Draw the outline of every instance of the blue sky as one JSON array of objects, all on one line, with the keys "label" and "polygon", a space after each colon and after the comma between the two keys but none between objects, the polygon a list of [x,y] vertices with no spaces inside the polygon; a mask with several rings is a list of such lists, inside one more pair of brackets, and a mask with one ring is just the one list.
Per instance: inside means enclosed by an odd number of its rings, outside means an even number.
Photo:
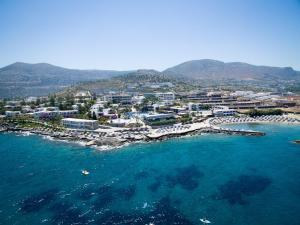
[{"label": "blue sky", "polygon": [[123,70],[143,68],[150,68],[161,70],[188,60],[207,58],[221,60],[226,62],[239,61],[260,65],[287,66],[300,70],[300,0],[173,0],[39,0],[0,0],[0,67],[19,61],[31,63],[45,62],[69,68],[90,69],[110,69]]}]

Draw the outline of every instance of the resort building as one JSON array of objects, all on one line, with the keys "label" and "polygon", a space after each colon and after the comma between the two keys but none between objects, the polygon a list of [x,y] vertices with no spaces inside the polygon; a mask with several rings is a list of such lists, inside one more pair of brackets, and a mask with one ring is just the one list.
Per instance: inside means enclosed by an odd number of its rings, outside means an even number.
[{"label": "resort building", "polygon": [[110,108],[106,108],[104,109],[103,110],[103,116],[108,118],[111,119],[116,119],[118,117],[116,113]]},{"label": "resort building", "polygon": [[59,115],[65,118],[68,117],[73,117],[78,114],[78,110],[60,110],[59,113]]},{"label": "resort building", "polygon": [[96,119],[97,118],[102,115],[103,115],[103,113],[104,105],[101,103],[97,103],[93,105],[92,105],[90,109],[91,116],[92,115],[96,115]]},{"label": "resort building", "polygon": [[188,103],[188,110],[191,111],[200,111],[204,109],[203,104],[201,103],[194,103],[190,102],[192,103]]},{"label": "resort building", "polygon": [[66,119],[62,119],[62,125],[67,128],[74,129],[79,129],[94,130],[98,128],[98,121],[96,120],[77,119],[75,119],[77,118],[64,118]]},{"label": "resort building", "polygon": [[154,93],[155,97],[156,97],[161,101],[166,101],[166,102],[170,101],[174,101],[175,99],[175,94],[172,92],[163,92],[159,93]]},{"label": "resort building", "polygon": [[150,114],[144,115],[144,121],[147,123],[159,122],[171,120],[175,119],[175,115],[170,113],[166,114],[164,113],[161,113],[157,114]]},{"label": "resort building", "polygon": [[32,110],[31,106],[27,105],[23,106],[22,107],[22,111],[21,109],[22,113],[29,113],[33,112],[33,108]]},{"label": "resort building", "polygon": [[75,94],[74,98],[75,96],[75,100],[76,102],[87,101],[92,100],[92,93],[91,95],[90,91],[79,91]]},{"label": "resort building", "polygon": [[51,119],[56,117],[60,115],[59,114],[58,110],[52,111],[42,110],[44,111],[38,111],[33,113],[34,118],[37,119]]},{"label": "resort building", "polygon": [[276,106],[281,107],[287,107],[285,108],[289,107],[293,107],[296,106],[296,102],[287,100],[277,100],[276,101],[275,100]]},{"label": "resort building", "polygon": [[104,100],[111,103],[116,104],[122,104],[126,105],[127,104],[131,104],[132,102],[132,97],[131,95],[122,93],[123,94],[111,94],[104,96]]},{"label": "resort building", "polygon": [[110,125],[116,127],[124,127],[130,123],[131,121],[130,119],[126,119],[116,118],[118,119],[113,119],[110,121]]},{"label": "resort building", "polygon": [[219,116],[231,116],[235,115],[236,111],[228,108],[227,106],[217,106],[215,107],[214,107],[213,111],[213,115],[218,117]]},{"label": "resort building", "polygon": [[175,94],[172,92],[157,92],[153,93],[145,93],[144,96],[146,97],[153,96],[157,98],[158,98],[159,101],[166,102],[170,102],[172,103],[175,99]]},{"label": "resort building", "polygon": [[5,111],[6,118],[7,117],[15,117],[21,115],[21,112],[19,111]]},{"label": "resort building", "polygon": [[142,103],[145,98],[143,95],[139,95],[137,96],[133,96],[132,99],[132,103],[135,104],[142,104]]},{"label": "resort building", "polygon": [[186,112],[186,107],[174,106],[172,107],[170,107],[170,111],[171,111],[178,114],[178,113],[182,113]]},{"label": "resort building", "polygon": [[29,97],[25,98],[24,102],[25,101],[27,103],[36,102],[38,98],[34,96]]},{"label": "resort building", "polygon": [[51,110],[43,109],[45,110],[38,111],[33,113],[34,117],[37,119],[50,119],[54,118],[58,116],[67,117],[73,117],[78,114],[78,110]]}]

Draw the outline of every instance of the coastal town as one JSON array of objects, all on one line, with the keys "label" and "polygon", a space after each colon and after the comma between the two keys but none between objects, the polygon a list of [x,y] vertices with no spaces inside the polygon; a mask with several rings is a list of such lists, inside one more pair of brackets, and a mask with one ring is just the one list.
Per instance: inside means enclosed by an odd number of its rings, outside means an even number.
[{"label": "coastal town", "polygon": [[200,90],[183,93],[178,93],[170,91],[166,92],[139,93],[111,92],[99,95],[86,90],[82,90],[70,95],[61,96],[57,95],[50,95],[46,97],[31,97],[15,100],[2,100],[0,104],[1,116],[1,131],[12,131],[34,133],[60,140],[79,142],[87,146],[96,146],[103,149],[119,147],[129,143],[147,141],[159,140],[187,135],[199,134],[207,132],[248,135],[265,135],[261,132],[248,130],[240,130],[225,128],[219,125],[234,123],[259,123],[266,122],[300,124],[300,96],[292,93],[279,93],[265,92],[239,91]]}]

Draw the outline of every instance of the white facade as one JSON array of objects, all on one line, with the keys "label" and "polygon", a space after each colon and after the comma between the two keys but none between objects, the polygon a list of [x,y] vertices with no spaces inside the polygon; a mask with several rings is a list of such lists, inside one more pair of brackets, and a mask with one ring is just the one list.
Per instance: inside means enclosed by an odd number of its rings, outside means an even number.
[{"label": "white facade", "polygon": [[174,101],[175,99],[175,94],[172,92],[163,92],[159,93],[154,93],[154,96],[158,98],[159,100],[164,101]]},{"label": "white facade", "polygon": [[73,129],[81,129],[94,130],[98,128],[98,121],[96,120],[77,119],[74,118],[64,118],[66,119],[62,119],[62,125],[65,127]]},{"label": "white facade", "polygon": [[144,96],[136,96],[132,97],[132,103],[137,104],[142,104],[142,103],[145,98]]},{"label": "white facade", "polygon": [[92,114],[96,113],[95,114],[97,118],[101,115],[99,114],[103,114],[104,105],[100,103],[95,103],[97,104],[92,105],[90,109],[90,113]]},{"label": "white facade", "polygon": [[22,114],[21,113],[20,111],[5,111],[5,115],[8,117],[15,117]]},{"label": "white facade", "polygon": [[132,102],[132,96],[127,94],[121,93],[123,94],[111,94],[104,96],[104,99],[105,101],[117,104],[131,104]]},{"label": "white facade", "polygon": [[194,103],[190,102],[192,103],[188,103],[188,110],[191,111],[202,111],[203,109],[203,104],[201,103]]},{"label": "white facade", "polygon": [[38,111],[33,113],[34,117],[37,119],[49,119],[53,118],[57,116],[68,117],[72,117],[78,114],[78,110],[55,110],[51,111],[43,110],[42,111]]},{"label": "white facade", "polygon": [[223,106],[217,106],[215,107],[214,107],[213,111],[213,115],[216,116],[232,116],[236,114],[236,111],[228,108],[229,107]]}]

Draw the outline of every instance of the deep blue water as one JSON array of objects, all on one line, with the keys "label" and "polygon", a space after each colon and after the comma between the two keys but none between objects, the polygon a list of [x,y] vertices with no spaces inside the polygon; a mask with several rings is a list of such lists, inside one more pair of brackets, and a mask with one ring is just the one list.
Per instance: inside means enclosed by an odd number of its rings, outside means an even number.
[{"label": "deep blue water", "polygon": [[[147,144],[138,144],[112,151],[104,152],[71,144],[49,141],[37,136],[17,136],[13,134],[0,134],[0,224],[109,224],[182,224],[201,224],[200,218],[208,218],[213,224],[232,225],[296,225],[300,223],[300,145],[294,144],[292,140],[300,139],[300,126],[268,125],[241,125],[245,128],[264,131],[268,134],[262,137],[231,136],[219,135],[203,135]],[[80,169],[90,170],[90,176],[83,176]]]}]

